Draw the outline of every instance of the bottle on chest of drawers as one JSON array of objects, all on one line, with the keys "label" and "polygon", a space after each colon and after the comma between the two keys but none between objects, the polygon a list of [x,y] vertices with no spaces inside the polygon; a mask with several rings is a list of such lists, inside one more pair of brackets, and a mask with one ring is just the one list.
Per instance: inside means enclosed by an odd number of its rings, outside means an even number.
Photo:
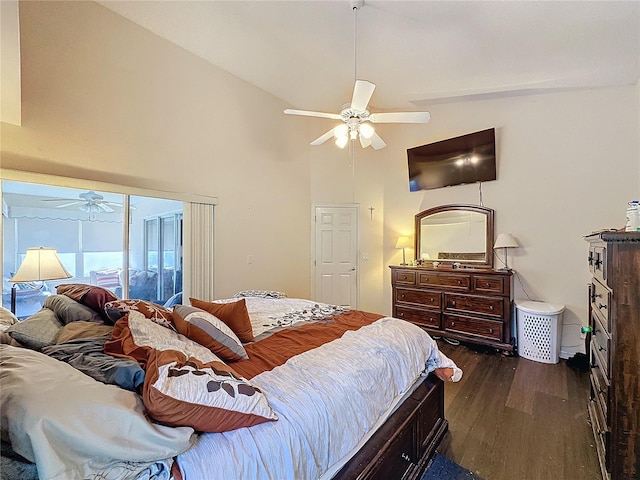
[{"label": "bottle on chest of drawers", "polygon": [[399,267],[391,266],[392,274],[393,304],[393,316],[407,320],[424,328],[432,334],[467,342],[481,344],[512,352],[514,343],[511,333],[511,323],[512,287],[513,277],[511,271],[500,271],[485,269],[467,269],[442,271],[420,267]]}]

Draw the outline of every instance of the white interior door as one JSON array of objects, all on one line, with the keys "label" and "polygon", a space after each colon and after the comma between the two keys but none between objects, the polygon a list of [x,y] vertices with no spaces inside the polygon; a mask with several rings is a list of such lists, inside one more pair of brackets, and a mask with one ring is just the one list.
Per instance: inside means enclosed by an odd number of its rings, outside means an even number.
[{"label": "white interior door", "polygon": [[357,308],[358,294],[357,288],[358,282],[358,205],[341,205],[339,206],[314,206],[314,233],[313,237],[314,243],[312,250],[314,254],[312,269],[314,273],[314,299],[320,302]]}]

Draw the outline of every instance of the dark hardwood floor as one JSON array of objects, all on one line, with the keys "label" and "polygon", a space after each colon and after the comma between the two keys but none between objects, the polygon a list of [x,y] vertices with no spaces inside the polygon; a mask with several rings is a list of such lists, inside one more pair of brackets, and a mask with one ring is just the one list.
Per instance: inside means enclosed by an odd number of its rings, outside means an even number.
[{"label": "dark hardwood floor", "polygon": [[445,415],[449,422],[449,430],[437,452],[477,474],[485,480],[602,480],[591,427],[588,421],[587,406],[589,386],[588,374],[569,368],[563,359],[557,364],[545,364],[518,357],[511,357],[496,353],[477,352],[463,345],[452,346],[439,339],[440,349],[463,369],[464,374],[461,382],[445,384]]}]

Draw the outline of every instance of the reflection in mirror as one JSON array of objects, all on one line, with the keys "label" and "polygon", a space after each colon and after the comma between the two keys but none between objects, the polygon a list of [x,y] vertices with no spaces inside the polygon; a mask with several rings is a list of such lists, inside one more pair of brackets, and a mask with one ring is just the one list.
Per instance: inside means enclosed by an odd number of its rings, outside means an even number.
[{"label": "reflection in mirror", "polygon": [[416,215],[415,227],[416,241],[416,259],[426,262],[458,263],[472,267],[485,268],[492,267],[493,263],[493,210],[483,207],[471,205],[447,205],[426,210]]}]

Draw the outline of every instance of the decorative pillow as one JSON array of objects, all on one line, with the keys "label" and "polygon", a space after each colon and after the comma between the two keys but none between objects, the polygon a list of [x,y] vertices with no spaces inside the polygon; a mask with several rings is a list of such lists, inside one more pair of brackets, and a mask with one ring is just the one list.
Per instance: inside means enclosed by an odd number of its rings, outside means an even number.
[{"label": "decorative pillow", "polygon": [[94,322],[77,321],[65,325],[61,330],[56,340],[56,344],[66,343],[73,340],[91,338],[106,337],[110,337],[114,327],[110,325],[98,324]]},{"label": "decorative pillow", "polygon": [[108,318],[114,323],[124,316],[128,312],[133,310],[141,313],[147,318],[158,324],[170,329],[175,330],[172,322],[173,318],[172,311],[162,306],[145,300],[133,299],[119,300],[109,302],[104,306],[104,310]]},{"label": "decorative pillow", "polygon": [[223,432],[277,420],[277,416],[268,403],[266,396],[257,388],[236,374],[233,369],[220,361],[204,363],[193,358],[189,358],[180,352],[171,350],[160,351],[154,350],[151,354],[147,365],[143,393],[143,399],[150,416],[163,424],[173,426],[190,426],[198,431],[209,432]]},{"label": "decorative pillow", "polygon": [[145,414],[143,403],[139,395],[112,385],[104,385],[65,363],[27,349],[0,345],[0,359],[2,375],[2,388],[0,392],[0,402],[2,406],[2,431],[10,436],[14,452],[37,464],[39,478],[58,479],[125,479],[149,477],[151,467],[164,469],[164,473],[156,478],[169,478],[170,467],[165,460],[186,451],[195,439],[191,428],[172,428],[150,422]]},{"label": "decorative pillow", "polygon": [[56,291],[59,294],[65,295],[91,308],[105,317],[105,319],[109,320],[104,311],[104,305],[108,302],[118,300],[117,296],[107,289],[96,286],[85,284],[62,284],[57,286]]},{"label": "decorative pillow", "polygon": [[204,362],[219,360],[209,349],[172,330],[163,327],[144,317],[140,312],[133,310],[116,322],[112,332],[111,339],[104,344],[104,352],[115,356],[136,360],[144,368],[152,350],[176,350],[182,352],[187,356],[196,358]]},{"label": "decorative pillow", "polygon": [[208,348],[215,354],[225,361],[236,361],[248,359],[248,356],[239,339],[227,325],[215,316],[201,309],[190,306],[177,305],[173,310],[173,320],[178,332],[184,335],[194,341]]},{"label": "decorative pillow", "polygon": [[251,322],[246,307],[246,302],[244,298],[234,302],[224,303],[207,302],[190,297],[190,302],[192,306],[199,308],[208,312],[220,319],[229,326],[242,342],[250,342],[254,341],[254,337]]},{"label": "decorative pillow", "polygon": [[67,324],[72,322],[81,321],[94,322],[104,324],[104,319],[100,314],[94,310],[65,295],[56,294],[47,297],[43,305],[45,307],[53,310],[63,324]]},{"label": "decorative pillow", "polygon": [[287,298],[287,296],[285,293],[276,291],[258,290],[244,290],[246,291],[241,291],[235,294],[232,298],[254,297],[267,298],[272,298],[276,299]]},{"label": "decorative pillow", "polygon": [[53,345],[63,327],[63,325],[53,311],[47,308],[43,308],[35,314],[23,321],[10,326],[6,331],[11,337],[22,345],[30,349],[39,350],[46,346]]},{"label": "decorative pillow", "polygon": [[111,269],[109,270],[101,270],[95,271],[95,282],[97,286],[104,288],[113,288],[121,286],[120,277],[120,269]]},{"label": "decorative pillow", "polygon": [[17,317],[9,310],[5,308],[0,306],[0,331],[4,331],[10,326],[14,324],[19,323]]}]

